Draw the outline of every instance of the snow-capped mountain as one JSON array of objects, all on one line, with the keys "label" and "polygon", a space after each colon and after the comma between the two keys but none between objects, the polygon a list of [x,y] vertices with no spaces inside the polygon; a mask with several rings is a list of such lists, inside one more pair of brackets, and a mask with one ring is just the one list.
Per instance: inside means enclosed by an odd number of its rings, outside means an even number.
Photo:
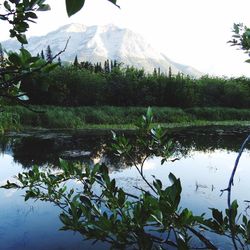
[{"label": "snow-capped mountain", "polygon": [[[55,54],[64,48],[67,40],[70,37],[69,43],[65,52],[61,57],[62,60],[72,62],[77,54],[78,61],[103,62],[108,59],[116,60],[125,64],[139,68],[143,68],[148,72],[152,72],[156,68],[160,68],[162,72],[168,72],[170,66],[173,74],[180,72],[197,77],[203,75],[199,71],[189,66],[176,63],[169,59],[162,53],[153,48],[139,35],[130,30],[119,28],[113,25],[97,26],[87,26],[80,24],[70,24],[62,27],[55,31],[51,32],[44,36],[32,37],[29,39],[29,43],[26,47],[31,53],[35,55],[43,50],[44,52],[49,44],[53,54]],[[17,50],[20,48],[20,44],[14,40],[9,40],[1,43],[3,47],[8,50]]]}]

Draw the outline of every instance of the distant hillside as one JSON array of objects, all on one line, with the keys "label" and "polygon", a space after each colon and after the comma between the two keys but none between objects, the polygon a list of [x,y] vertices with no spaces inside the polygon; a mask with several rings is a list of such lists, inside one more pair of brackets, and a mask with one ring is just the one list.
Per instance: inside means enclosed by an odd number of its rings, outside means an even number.
[{"label": "distant hillside", "polygon": [[[68,24],[44,36],[32,37],[29,39],[29,43],[27,47],[34,55],[41,52],[41,49],[45,51],[48,45],[50,45],[52,52],[56,53],[64,47],[67,40],[70,36],[69,44],[65,53],[60,57],[64,61],[73,62],[76,55],[77,55],[79,61],[103,62],[107,59],[116,60],[125,64],[139,68],[143,68],[148,72],[152,72],[156,68],[160,68],[162,72],[168,72],[170,66],[172,70],[172,73],[176,74],[179,72],[193,76],[199,77],[203,74],[192,67],[174,62],[148,44],[141,36],[127,29],[122,29],[113,25],[97,26],[87,26],[80,24]],[[15,40],[9,40],[1,43],[6,50],[17,50],[21,46]]]}]

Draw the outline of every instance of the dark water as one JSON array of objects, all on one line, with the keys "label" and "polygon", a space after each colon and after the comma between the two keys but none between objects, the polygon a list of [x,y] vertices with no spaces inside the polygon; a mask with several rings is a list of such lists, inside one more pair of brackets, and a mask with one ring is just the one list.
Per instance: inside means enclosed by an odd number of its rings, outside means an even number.
[{"label": "dark water", "polygon": [[[171,131],[168,136],[176,143],[176,150],[179,160],[161,165],[159,157],[151,157],[145,164],[145,174],[150,181],[153,174],[168,186],[168,175],[170,171],[181,179],[183,189],[181,206],[190,208],[196,214],[209,213],[208,207],[215,207],[222,209],[226,207],[226,195],[220,196],[220,190],[227,187],[228,181],[239,149],[241,144],[249,132],[247,128],[232,128],[211,127],[207,128],[196,128]],[[119,185],[123,186],[126,190],[131,191],[133,186],[145,186],[136,171],[127,160],[121,161],[111,157],[109,146],[111,142],[111,133],[92,131],[64,132],[60,131],[40,132],[36,131],[5,135],[1,138],[0,175],[0,183],[3,184],[19,172],[29,169],[32,165],[36,164],[44,168],[56,168],[59,158],[88,162],[92,164],[101,161],[109,165],[112,177],[116,178]],[[34,249],[89,249],[108,249],[107,245],[97,244],[92,247],[91,242],[83,242],[83,238],[78,233],[58,231],[62,225],[58,218],[61,210],[49,203],[29,200],[25,203],[21,191],[7,190],[0,190],[0,222],[0,249]],[[233,189],[233,198],[237,197],[242,213],[248,214],[247,204],[243,200],[250,200],[250,193],[246,191],[250,186],[250,152],[248,147],[242,156],[235,178],[235,185]],[[215,239],[222,249],[231,249],[231,242],[223,242],[219,243],[220,239]],[[140,152],[138,156],[138,162],[145,152]],[[130,138],[133,142],[133,134],[129,134]]]}]

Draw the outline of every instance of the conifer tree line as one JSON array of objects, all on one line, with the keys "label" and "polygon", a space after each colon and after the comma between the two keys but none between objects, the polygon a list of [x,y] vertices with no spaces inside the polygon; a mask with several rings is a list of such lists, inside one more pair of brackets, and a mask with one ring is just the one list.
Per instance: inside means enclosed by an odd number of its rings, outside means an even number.
[{"label": "conifer tree line", "polygon": [[[160,68],[153,69],[152,74],[147,73],[142,69],[137,69],[133,67],[129,67],[115,60],[107,60],[103,63],[99,62],[93,63],[86,61],[80,61],[76,55],[72,64],[66,64],[62,62],[60,57],[53,61],[53,52],[48,44],[46,51],[45,49],[36,55],[50,63],[55,63],[59,65],[56,69],[49,73],[37,73],[24,78],[21,85],[22,91],[29,95],[29,103],[36,105],[83,106],[103,105],[124,106],[158,106],[179,107],[186,108],[199,106],[208,107],[223,107],[250,108],[250,79],[245,77],[233,78],[229,78],[211,77],[206,75],[198,79],[193,78],[180,73],[176,75],[172,74],[171,66],[166,74],[161,72]],[[0,43],[0,71],[4,64],[4,52]]]}]

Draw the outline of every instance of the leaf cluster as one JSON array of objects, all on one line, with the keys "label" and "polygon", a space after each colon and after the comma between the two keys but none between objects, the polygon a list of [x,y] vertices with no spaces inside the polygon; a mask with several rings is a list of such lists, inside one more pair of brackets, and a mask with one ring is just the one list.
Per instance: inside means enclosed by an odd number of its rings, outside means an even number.
[{"label": "leaf cluster", "polygon": [[[233,39],[228,42],[231,43],[232,46],[236,46],[238,47],[250,56],[250,28],[249,28],[242,23],[238,23],[238,24],[235,23],[232,30],[234,34],[232,37],[232,38]],[[248,59],[244,62],[250,63],[250,59]]]},{"label": "leaf cluster", "polygon": [[27,39],[25,34],[29,27],[29,23],[35,23],[35,20],[38,18],[36,12],[39,11],[46,11],[50,9],[49,5],[45,3],[45,0],[24,0],[20,1],[12,0],[5,0],[3,4],[1,5],[0,6],[0,20],[5,21],[7,21],[12,27],[10,30],[10,36],[11,38],[15,38],[22,44],[28,44]]}]

